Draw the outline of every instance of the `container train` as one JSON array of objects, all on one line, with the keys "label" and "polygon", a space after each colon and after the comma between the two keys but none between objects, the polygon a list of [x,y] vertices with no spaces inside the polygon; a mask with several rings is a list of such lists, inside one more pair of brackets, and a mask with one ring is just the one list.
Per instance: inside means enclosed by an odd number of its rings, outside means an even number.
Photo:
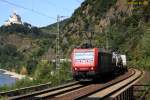
[{"label": "container train", "polygon": [[126,55],[122,55],[115,52],[106,51],[106,50],[98,48],[75,48],[72,53],[71,61],[72,63],[72,70],[73,76],[75,80],[86,79],[93,79],[98,78],[105,75],[109,75],[116,72],[125,73],[123,72],[127,71],[126,60]]}]

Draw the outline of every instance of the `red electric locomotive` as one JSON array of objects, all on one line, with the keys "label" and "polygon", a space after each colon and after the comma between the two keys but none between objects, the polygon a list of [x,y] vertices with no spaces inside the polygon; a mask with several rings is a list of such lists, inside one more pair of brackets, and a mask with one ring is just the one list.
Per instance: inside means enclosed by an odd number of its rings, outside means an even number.
[{"label": "red electric locomotive", "polygon": [[103,49],[95,48],[81,48],[77,49],[74,49],[72,53],[72,66],[73,76],[76,80],[83,79],[87,79],[91,78],[93,79],[100,76],[112,73],[115,66],[113,62],[112,55],[113,57],[112,53],[107,51]]}]

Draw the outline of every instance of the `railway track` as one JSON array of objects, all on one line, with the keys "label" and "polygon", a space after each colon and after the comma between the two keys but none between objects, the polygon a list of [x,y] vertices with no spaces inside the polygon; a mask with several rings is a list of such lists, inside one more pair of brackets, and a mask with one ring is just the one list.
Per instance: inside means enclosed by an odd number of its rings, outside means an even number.
[{"label": "railway track", "polygon": [[16,89],[14,90],[2,92],[0,92],[0,96],[3,96],[6,97],[4,96],[9,97],[14,96],[21,95],[31,92],[42,90],[48,88],[52,87],[51,86],[51,82],[49,82],[45,84],[36,85],[28,87]]},{"label": "railway track", "polygon": [[[133,75],[132,76],[132,77],[127,78],[127,79],[117,83],[118,84],[115,84],[105,89],[103,89],[103,90],[89,96],[86,98],[95,99],[101,99],[112,100],[120,96],[121,94],[122,93],[128,89],[130,88],[128,87],[130,87],[139,81],[143,76],[144,72],[142,71],[141,71],[134,69],[136,73]],[[120,100],[129,100],[131,99],[127,99],[124,95],[123,99]]]},{"label": "railway track", "polygon": [[[78,84],[80,83],[76,81],[76,82],[71,82],[67,84],[61,85],[56,87],[53,87],[53,88],[48,88],[43,90],[35,91],[29,93],[23,94],[23,95],[13,96],[8,98],[10,100],[27,100],[27,99],[33,99],[33,98],[35,95],[38,95],[38,94],[43,94],[43,93],[46,93],[52,91],[60,90],[60,89],[67,88],[67,87],[72,87],[72,86],[75,86],[74,89],[80,87]],[[76,86],[75,85],[76,85]],[[77,86],[78,85],[78,86]]]},{"label": "railway track", "polygon": [[102,90],[112,85],[117,84],[117,83],[122,81],[130,77],[135,74],[135,71],[129,70],[129,72],[125,74],[118,77],[117,78],[105,83],[106,82],[102,83],[104,82],[101,83],[91,84],[82,88],[72,91],[68,92],[63,94],[57,95],[54,97],[53,98],[48,96],[44,97],[46,96],[43,96],[43,94],[35,96],[35,98],[39,100],[41,99],[45,99],[50,100],[48,99],[55,100],[68,100],[81,99],[85,98],[90,95],[97,92]]},{"label": "railway track", "polygon": [[[108,80],[107,82],[93,83],[87,82],[89,83],[84,83],[74,82],[59,86],[58,87],[50,88],[40,91],[33,92],[28,94],[21,95],[8,98],[8,99],[13,100],[21,100],[34,99],[39,100],[43,99],[52,100],[67,100],[82,99],[89,98],[87,99],[100,98],[106,98],[112,96],[114,96],[117,91],[119,91],[129,85],[132,85],[129,83],[133,83],[133,80],[135,83],[135,80],[140,78],[142,74],[142,72],[134,69],[130,69],[127,73],[124,74],[114,78],[113,80]],[[97,95],[98,93],[104,95]],[[124,85],[119,85],[119,84],[123,84]],[[111,90],[113,91],[110,91]],[[110,92],[107,92],[108,91]],[[102,93],[99,93],[100,92]]]}]

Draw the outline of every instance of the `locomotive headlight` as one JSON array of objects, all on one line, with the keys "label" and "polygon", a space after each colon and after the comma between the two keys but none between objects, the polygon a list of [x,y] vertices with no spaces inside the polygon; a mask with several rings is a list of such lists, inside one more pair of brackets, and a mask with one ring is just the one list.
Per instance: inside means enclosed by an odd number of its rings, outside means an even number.
[{"label": "locomotive headlight", "polygon": [[77,70],[77,68],[74,68],[74,70]]},{"label": "locomotive headlight", "polygon": [[91,70],[94,70],[93,66],[92,68],[91,66]]}]

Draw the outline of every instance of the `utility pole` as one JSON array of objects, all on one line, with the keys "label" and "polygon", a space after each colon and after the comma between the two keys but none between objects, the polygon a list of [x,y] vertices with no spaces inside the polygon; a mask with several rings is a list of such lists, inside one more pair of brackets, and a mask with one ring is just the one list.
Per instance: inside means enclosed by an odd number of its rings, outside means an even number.
[{"label": "utility pole", "polygon": [[57,30],[56,43],[56,61],[55,59],[56,65],[56,69],[59,69],[60,60],[59,62],[60,59],[59,56],[59,42],[60,38],[59,40],[60,31],[59,26],[60,16],[58,14],[57,19]]},{"label": "utility pole", "polygon": [[108,52],[109,47],[108,36],[107,30],[105,33],[106,35],[106,49]]},{"label": "utility pole", "polygon": [[[106,36],[106,49],[108,52],[109,47],[109,43],[108,34],[109,29],[105,29],[107,30],[104,30],[104,32]],[[109,16],[106,16],[107,22],[109,20]],[[108,26],[107,26],[108,28],[110,27]]]},{"label": "utility pole", "polygon": [[59,44],[60,40],[60,18],[67,17],[65,16],[59,16],[58,14],[57,19],[57,30],[56,43],[56,60],[55,58],[56,65],[56,69],[59,69],[60,63],[60,42]]},{"label": "utility pole", "polygon": [[[104,32],[106,36],[106,41],[105,39],[106,43],[106,50],[108,51],[110,47],[109,42],[109,37],[110,27],[110,22],[108,22],[109,24],[107,26],[108,27],[105,31],[104,29]],[[111,17],[113,18],[113,16],[107,16],[106,17],[107,21],[109,21]],[[116,25],[116,20],[115,23]],[[106,26],[105,26],[105,27],[106,27]]]},{"label": "utility pole", "polygon": [[58,71],[56,71],[58,75],[58,80],[57,81],[59,85],[61,79],[60,78],[60,18],[66,17],[64,16],[59,16],[58,14],[57,19],[57,29],[56,42],[56,61],[55,59],[56,65],[56,70]]}]

